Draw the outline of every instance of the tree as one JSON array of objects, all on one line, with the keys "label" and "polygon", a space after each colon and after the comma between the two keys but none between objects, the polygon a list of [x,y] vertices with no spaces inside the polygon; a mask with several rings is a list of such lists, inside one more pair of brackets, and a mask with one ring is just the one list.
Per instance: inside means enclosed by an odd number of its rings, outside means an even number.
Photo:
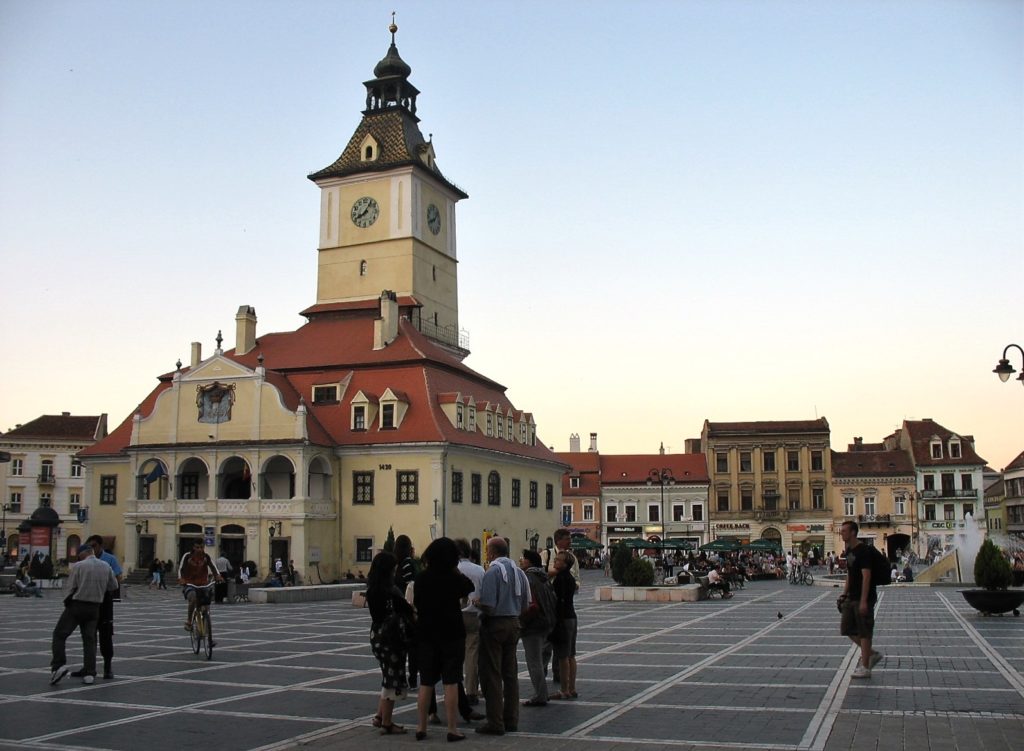
[{"label": "tree", "polygon": [[383,547],[383,551],[386,552],[393,553],[395,544],[395,537],[393,529],[390,525]]},{"label": "tree", "polygon": [[998,546],[987,538],[983,543],[975,559],[974,572],[975,583],[980,587],[987,590],[1005,590],[1012,583],[1012,570],[1009,563]]},{"label": "tree", "polygon": [[615,582],[622,584],[625,572],[633,557],[632,551],[625,546],[620,544],[615,546],[612,551],[611,568],[612,577]]}]

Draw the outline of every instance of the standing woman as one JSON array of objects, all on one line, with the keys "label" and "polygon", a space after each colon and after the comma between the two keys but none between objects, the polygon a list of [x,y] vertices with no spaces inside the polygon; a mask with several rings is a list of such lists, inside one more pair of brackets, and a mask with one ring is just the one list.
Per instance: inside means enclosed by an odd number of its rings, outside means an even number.
[{"label": "standing woman", "polygon": [[448,730],[447,741],[452,742],[464,740],[465,736],[457,731],[458,689],[462,679],[466,634],[462,613],[462,602],[474,589],[472,582],[458,570],[459,554],[454,540],[443,537],[433,541],[424,552],[425,570],[416,578],[413,596],[417,615],[416,634],[417,661],[421,676],[418,699],[418,722],[416,736],[417,740],[425,739],[429,706],[434,693],[434,686],[440,680],[444,687],[445,707]]},{"label": "standing woman", "polygon": [[577,698],[576,683],[576,661],[577,617],[573,603],[576,587],[575,579],[572,575],[573,555],[567,551],[560,551],[555,559],[556,574],[552,582],[556,598],[556,625],[552,637],[554,658],[559,660],[560,691],[549,696],[553,700],[573,700]]},{"label": "standing woman", "polygon": [[367,580],[366,598],[371,617],[371,627],[370,642],[372,651],[380,665],[382,676],[382,686],[377,715],[373,719],[373,726],[381,728],[381,734],[402,734],[406,732],[405,728],[392,722],[395,699],[403,696],[408,686],[406,671],[407,645],[403,640],[392,638],[381,629],[390,615],[394,613],[411,620],[412,611],[395,582],[396,559],[391,553],[381,552],[373,558]]}]

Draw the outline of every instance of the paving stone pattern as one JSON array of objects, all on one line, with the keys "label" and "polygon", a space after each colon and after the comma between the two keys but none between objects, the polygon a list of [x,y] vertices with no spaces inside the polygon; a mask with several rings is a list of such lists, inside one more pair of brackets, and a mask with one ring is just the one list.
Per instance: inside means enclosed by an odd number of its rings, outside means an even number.
[{"label": "paving stone pattern", "polygon": [[[806,749],[815,751],[1024,749],[1024,618],[978,616],[952,588],[885,588],[877,613],[876,643],[886,656],[868,682],[850,679],[855,656],[851,643],[839,635],[834,589],[753,582],[732,599],[689,603],[593,602],[593,586],[606,583],[599,572],[584,572],[584,589],[577,602],[580,618],[578,685],[580,700],[521,710],[519,732],[496,738],[471,734],[465,745],[514,749]],[[57,592],[39,599],[0,597],[0,748],[77,748],[158,751],[194,746],[218,751],[363,748],[419,748],[444,742],[443,728],[431,727],[425,745],[414,740],[415,708],[412,701],[400,701],[395,718],[411,728],[407,736],[382,737],[368,724],[378,704],[379,672],[368,646],[368,613],[341,601],[270,605],[247,604],[214,606],[217,646],[212,663],[192,654],[182,624],[186,607],[179,593],[133,588],[116,608],[115,678],[86,686],[70,676],[54,688],[48,685],[49,640],[61,606]],[[71,668],[80,666],[81,644],[77,632],[68,643]],[[531,695],[522,658],[521,696]]]}]

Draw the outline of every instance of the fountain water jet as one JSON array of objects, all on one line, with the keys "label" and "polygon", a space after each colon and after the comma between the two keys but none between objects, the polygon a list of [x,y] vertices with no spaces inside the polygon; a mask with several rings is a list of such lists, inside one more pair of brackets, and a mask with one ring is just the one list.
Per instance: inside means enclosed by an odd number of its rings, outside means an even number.
[{"label": "fountain water jet", "polygon": [[979,551],[984,540],[985,534],[974,522],[973,514],[969,513],[964,516],[964,529],[956,535],[955,549],[958,557],[958,576],[961,583],[974,583],[974,564]]}]

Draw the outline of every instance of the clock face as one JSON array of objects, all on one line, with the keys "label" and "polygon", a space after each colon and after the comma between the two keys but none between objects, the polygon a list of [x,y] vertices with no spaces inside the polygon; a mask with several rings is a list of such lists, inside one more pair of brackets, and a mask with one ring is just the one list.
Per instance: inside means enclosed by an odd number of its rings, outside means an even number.
[{"label": "clock face", "polygon": [[351,211],[351,218],[354,224],[362,229],[371,226],[376,220],[379,214],[379,204],[371,197],[365,196],[356,200],[353,205]]},{"label": "clock face", "polygon": [[439,234],[441,227],[441,217],[440,212],[437,206],[431,203],[427,208],[427,212],[426,214],[428,227],[432,234],[436,235]]}]

